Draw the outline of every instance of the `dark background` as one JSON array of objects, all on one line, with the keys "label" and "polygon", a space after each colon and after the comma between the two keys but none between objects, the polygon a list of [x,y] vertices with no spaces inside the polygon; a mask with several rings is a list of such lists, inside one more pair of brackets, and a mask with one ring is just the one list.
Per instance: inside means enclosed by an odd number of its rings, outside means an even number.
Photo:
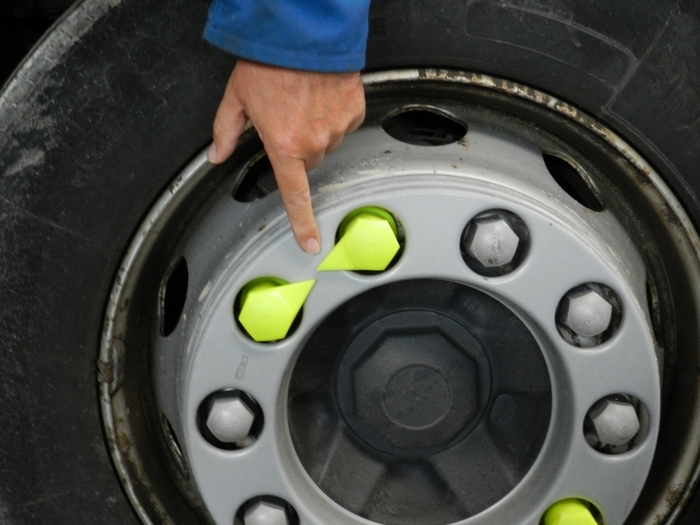
[{"label": "dark background", "polygon": [[0,0],[0,86],[2,86],[15,68],[38,40],[61,14],[72,2],[72,0]]}]

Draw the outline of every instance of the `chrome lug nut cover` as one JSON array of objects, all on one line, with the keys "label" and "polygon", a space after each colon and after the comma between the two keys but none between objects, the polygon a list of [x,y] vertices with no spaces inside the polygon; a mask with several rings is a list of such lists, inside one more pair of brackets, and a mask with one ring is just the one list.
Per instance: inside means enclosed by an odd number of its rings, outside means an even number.
[{"label": "chrome lug nut cover", "polygon": [[629,444],[638,434],[641,426],[637,411],[632,403],[620,396],[613,398],[605,398],[596,403],[591,409],[588,416],[596,437],[601,446],[619,446]]},{"label": "chrome lug nut cover", "polygon": [[212,401],[209,413],[206,422],[207,427],[212,434],[220,441],[224,443],[236,443],[244,440],[249,434],[253,425],[255,417],[254,412],[237,393],[226,393],[217,394]]},{"label": "chrome lug nut cover", "polygon": [[612,305],[595,291],[591,290],[580,294],[570,294],[565,298],[568,303],[565,319],[565,324],[572,330],[581,336],[586,337],[594,337],[604,332],[610,325],[612,317],[613,309]]},{"label": "chrome lug nut cover", "polygon": [[496,217],[495,218],[478,220],[476,222],[474,237],[468,247],[469,253],[485,267],[490,268],[503,266],[512,262],[515,256],[520,240],[516,234],[503,219]]},{"label": "chrome lug nut cover", "polygon": [[285,509],[280,505],[270,502],[264,501],[260,501],[247,509],[244,515],[244,525],[289,525],[290,523]]}]

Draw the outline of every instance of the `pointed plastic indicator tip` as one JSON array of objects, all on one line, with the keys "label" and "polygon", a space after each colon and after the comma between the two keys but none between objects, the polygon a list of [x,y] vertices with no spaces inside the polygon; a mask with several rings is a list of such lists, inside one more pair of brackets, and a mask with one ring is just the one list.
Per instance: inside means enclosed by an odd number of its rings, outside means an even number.
[{"label": "pointed plastic indicator tip", "polygon": [[581,500],[577,499],[565,499],[554,504],[547,510],[544,516],[544,525],[598,525],[598,523],[592,514],[587,504]]},{"label": "pointed plastic indicator tip", "polygon": [[288,284],[279,279],[269,278],[262,278],[254,281],[246,285],[241,292],[241,307],[238,319],[250,336],[257,342],[266,342],[280,340],[286,337],[293,322],[308,296],[316,280],[311,280]]},{"label": "pointed plastic indicator tip", "polygon": [[386,269],[393,259],[400,248],[397,238],[397,228],[396,223],[391,214],[380,208],[366,207],[349,214],[339,226],[340,239],[331,251],[318,267],[318,271],[337,271],[341,270],[360,271],[382,271]]}]

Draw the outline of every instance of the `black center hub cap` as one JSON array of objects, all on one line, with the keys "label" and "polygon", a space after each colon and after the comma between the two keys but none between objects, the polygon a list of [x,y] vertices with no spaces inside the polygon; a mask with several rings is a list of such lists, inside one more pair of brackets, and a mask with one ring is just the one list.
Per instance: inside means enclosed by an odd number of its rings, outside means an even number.
[{"label": "black center hub cap", "polygon": [[490,374],[488,362],[479,342],[465,326],[447,316],[432,310],[409,310],[390,314],[371,323],[357,335],[346,351],[339,367],[337,386],[337,397],[341,412],[350,428],[367,443],[390,454],[417,456],[434,452],[448,446],[472,428],[484,407],[490,391]]},{"label": "black center hub cap", "polygon": [[421,279],[391,283],[371,290],[345,303],[323,321],[306,343],[295,366],[289,389],[289,420],[292,439],[302,464],[320,489],[345,508],[368,519],[385,524],[433,524],[459,521],[488,508],[512,490],[533,464],[546,437],[551,411],[551,385],[545,360],[533,336],[515,314],[495,299],[467,286],[445,281]]}]

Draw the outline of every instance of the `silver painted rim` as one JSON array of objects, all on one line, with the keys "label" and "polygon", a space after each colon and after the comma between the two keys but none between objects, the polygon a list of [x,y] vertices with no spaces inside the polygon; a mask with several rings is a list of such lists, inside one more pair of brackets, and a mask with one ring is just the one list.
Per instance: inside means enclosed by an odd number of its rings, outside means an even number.
[{"label": "silver painted rim", "polygon": [[[378,127],[367,127],[347,138],[344,147],[314,174],[315,206],[324,240],[331,239],[345,214],[361,206],[376,205],[392,211],[407,230],[406,248],[398,264],[386,273],[367,277],[345,272],[321,274],[314,271],[331,246],[313,260],[301,254],[295,246],[276,197],[252,205],[233,206],[222,198],[190,227],[175,254],[184,256],[191,270],[193,297],[172,337],[154,340],[156,363],[166,355],[186,356],[177,362],[161,360],[168,374],[161,374],[156,364],[156,398],[182,444],[185,468],[191,470],[195,496],[201,500],[215,523],[230,523],[238,508],[251,497],[266,495],[282,497],[297,510],[301,523],[363,523],[368,522],[336,505],[316,487],[297,459],[286,426],[286,390],[299,347],[318,323],[343,301],[380,284],[428,276],[467,284],[496,298],[521,317],[538,341],[549,366],[555,397],[550,432],[539,458],[524,480],[494,506],[468,519],[468,523],[506,522],[537,523],[550,503],[575,495],[599,504],[607,523],[622,523],[641,490],[653,456],[660,415],[660,382],[645,290],[647,269],[622,226],[607,212],[593,214],[577,204],[548,176],[539,150],[505,133],[497,137],[489,127],[476,124],[469,127],[469,158],[466,162],[463,143],[427,149],[402,145],[399,158],[384,154],[398,145]],[[687,216],[659,176],[620,138],[585,115],[547,95],[486,76],[434,70],[409,70],[365,75],[365,86],[424,81],[466,84],[503,92],[550,108],[603,138],[643,173],[675,215],[685,237],[690,239],[697,259],[697,236]],[[317,283],[307,301],[300,327],[288,339],[270,346],[251,342],[236,325],[230,308],[243,284],[268,274],[294,282],[316,277]],[[99,360],[118,370],[123,359],[119,335],[125,331],[124,301],[133,295],[133,286],[159,228],[212,169],[202,154],[179,176],[149,214],[123,261],[109,304]],[[525,263],[503,278],[485,278],[468,270],[459,254],[459,235],[467,222],[481,211],[505,208],[523,218],[533,236]],[[554,322],[556,306],[567,290],[585,282],[601,282],[613,288],[622,299],[625,320],[611,340],[592,350],[573,347],[561,339]],[[265,415],[266,426],[256,444],[240,451],[219,451],[201,438],[196,413],[201,401],[215,390],[238,387],[257,399]],[[623,392],[641,400],[648,417],[643,437],[630,453],[606,457],[588,447],[580,429],[587,410],[602,396]],[[103,416],[115,464],[128,494],[144,523],[153,523],[142,500],[136,493],[124,449],[118,445],[118,435],[129,431],[119,413],[120,376],[118,372],[101,384]],[[234,233],[236,221],[248,221],[237,242],[207,250],[220,232]],[[605,469],[604,479],[625,490],[581,489],[581,478],[590,486],[598,479]],[[640,363],[623,381],[616,371],[633,361]],[[342,177],[349,172],[360,176],[350,185]],[[552,261],[551,254],[565,246],[563,258]],[[425,196],[440,213],[425,211]],[[230,374],[245,362],[245,376]],[[460,119],[459,105],[447,108]],[[566,274],[556,271],[563,266],[576,270]],[[224,341],[236,341],[232,351]],[[677,517],[672,509],[668,523]],[[267,476],[252,475],[263,470]]]}]

